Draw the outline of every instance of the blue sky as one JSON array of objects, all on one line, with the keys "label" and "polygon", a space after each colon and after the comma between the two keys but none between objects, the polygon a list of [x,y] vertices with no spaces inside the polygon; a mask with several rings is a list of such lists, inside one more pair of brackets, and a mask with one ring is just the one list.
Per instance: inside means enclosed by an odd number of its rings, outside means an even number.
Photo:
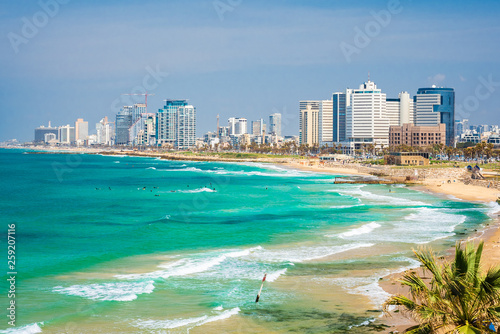
[{"label": "blue sky", "polygon": [[114,119],[118,105],[141,101],[120,94],[149,90],[148,109],[156,111],[166,98],[187,98],[197,109],[198,136],[216,128],[216,115],[220,114],[222,124],[232,116],[255,120],[275,112],[283,113],[283,131],[285,135],[298,134],[298,101],[306,99],[329,99],[332,92],[358,87],[369,76],[388,97],[396,97],[401,90],[414,95],[419,87],[434,85],[456,88],[456,105],[462,109],[457,118],[469,118],[472,124],[500,124],[500,3],[493,1],[304,1],[216,0],[168,1],[88,1],[66,0],[4,1],[0,2],[0,59],[1,63],[0,88],[1,107],[0,140],[15,138],[24,141],[33,140],[33,129],[52,120],[52,125],[72,124],[78,118],[88,119],[90,130],[104,116]]}]

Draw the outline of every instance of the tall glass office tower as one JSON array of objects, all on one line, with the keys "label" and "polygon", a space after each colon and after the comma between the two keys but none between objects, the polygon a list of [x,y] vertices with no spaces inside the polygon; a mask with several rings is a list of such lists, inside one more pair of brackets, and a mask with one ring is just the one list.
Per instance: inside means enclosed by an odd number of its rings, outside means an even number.
[{"label": "tall glass office tower", "polygon": [[455,93],[453,88],[438,88],[434,86],[430,88],[419,88],[415,97],[415,125],[420,126],[430,126],[442,123],[446,124],[446,146],[454,146],[455,120]]},{"label": "tall glass office tower", "polygon": [[116,116],[116,131],[115,144],[120,145],[126,145],[130,142],[129,133],[129,129],[132,125],[133,111],[133,107],[129,106],[124,106],[118,113]]},{"label": "tall glass office tower", "polygon": [[333,142],[340,142],[346,140],[346,93],[334,93],[332,98],[333,106]]}]

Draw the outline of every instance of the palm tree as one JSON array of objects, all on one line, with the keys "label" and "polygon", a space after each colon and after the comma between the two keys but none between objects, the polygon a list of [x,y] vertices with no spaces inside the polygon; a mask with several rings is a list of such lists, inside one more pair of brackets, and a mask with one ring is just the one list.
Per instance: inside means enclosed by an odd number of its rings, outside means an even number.
[{"label": "palm tree", "polygon": [[411,317],[418,321],[419,325],[409,328],[406,333],[459,333],[466,334],[493,333],[487,326],[491,323],[500,323],[500,267],[492,267],[484,274],[480,269],[480,263],[483,246],[482,241],[475,250],[473,243],[467,243],[463,249],[461,243],[457,243],[454,260],[450,263],[438,263],[434,254],[431,250],[423,249],[414,252],[424,269],[430,271],[433,276],[430,282],[426,283],[423,278],[419,276],[414,272],[405,273],[400,281],[405,286],[409,287],[410,297],[396,295],[389,298],[384,305],[384,311],[387,312],[389,305],[396,305],[401,307],[409,313]]}]

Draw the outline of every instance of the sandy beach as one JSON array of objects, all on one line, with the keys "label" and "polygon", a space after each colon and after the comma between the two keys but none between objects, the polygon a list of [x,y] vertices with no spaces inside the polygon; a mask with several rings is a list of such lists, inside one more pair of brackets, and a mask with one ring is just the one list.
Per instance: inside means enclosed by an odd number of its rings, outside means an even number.
[{"label": "sandy beach", "polygon": [[[417,181],[418,185],[413,187],[418,190],[431,193],[440,196],[472,202],[493,203],[500,197],[500,190],[492,187],[486,187],[470,184],[466,184],[461,180],[450,176],[442,178],[443,172],[435,177]],[[479,231],[474,235],[469,235],[468,239],[476,241],[484,240],[484,247],[482,259],[482,265],[485,270],[500,263],[500,211],[494,213],[492,220],[484,230]],[[338,167],[317,165],[307,166],[301,164],[297,162],[289,162],[286,166],[290,168],[294,168],[307,171],[337,174],[370,175],[369,173],[361,172],[355,164],[339,165]],[[384,333],[397,332],[402,332],[410,326],[415,324],[414,321],[406,317],[400,313],[393,313],[392,316],[384,315],[382,319],[389,327]],[[401,274],[394,274],[384,278],[379,284],[387,293],[393,294],[404,293],[405,291],[397,281],[401,276]],[[454,250],[450,249],[447,255],[449,259]],[[449,168],[450,172],[456,172],[455,168]]]}]

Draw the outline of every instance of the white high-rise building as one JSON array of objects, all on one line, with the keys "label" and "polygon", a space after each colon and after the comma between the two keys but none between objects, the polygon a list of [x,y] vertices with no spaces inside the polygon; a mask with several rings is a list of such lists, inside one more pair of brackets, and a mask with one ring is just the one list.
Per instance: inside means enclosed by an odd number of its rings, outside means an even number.
[{"label": "white high-rise building", "polygon": [[164,146],[172,146],[178,149],[185,149],[190,148],[196,145],[196,108],[188,104],[187,100],[179,100],[167,99],[163,109],[159,109],[156,115],[156,126],[157,130],[156,135],[153,139],[152,136],[147,134],[155,125],[146,118],[144,128],[144,136],[148,136],[149,140],[158,144]]},{"label": "white high-rise building", "polygon": [[307,144],[312,147],[315,144],[319,144],[319,113],[320,101],[307,100],[309,101],[300,101],[299,104],[300,115],[299,124],[299,144]]},{"label": "white high-rise building", "polygon": [[238,121],[238,118],[237,118],[232,117],[228,119],[228,123],[229,135],[235,135],[236,133],[236,125]]},{"label": "white high-rise building", "polygon": [[71,126],[69,124],[65,126],[61,126],[58,128],[59,134],[58,138],[59,138],[60,143],[65,144],[71,144],[76,141],[75,140],[75,128]]},{"label": "white high-rise building", "polygon": [[402,126],[404,124],[413,124],[414,120],[414,105],[413,101],[410,97],[409,93],[405,92],[400,92],[397,98],[386,98],[386,114],[389,120],[390,125],[398,126]]},{"label": "white high-rise building", "polygon": [[346,144],[351,150],[362,149],[364,145],[372,144],[376,146],[383,145],[388,146],[389,128],[389,119],[386,113],[386,95],[381,92],[372,81],[367,81],[357,89],[353,89],[350,93],[350,102],[346,109]]},{"label": "white high-rise building", "polygon": [[233,117],[228,119],[229,135],[238,136],[242,135],[247,133],[247,119],[243,118],[235,118]]},{"label": "white high-rise building", "polygon": [[108,145],[113,145],[113,139],[115,135],[114,126],[113,127],[114,124],[108,121],[108,117],[107,116],[102,119],[101,119],[99,123],[96,124],[96,142],[97,144]]},{"label": "white high-rise building", "polygon": [[319,142],[321,145],[326,144],[332,144],[333,140],[333,100],[323,100],[320,101],[318,118],[319,134],[318,133],[319,138]]},{"label": "white high-rise building", "polygon": [[177,120],[177,124],[176,149],[188,149],[195,146],[196,142],[196,108],[191,105],[186,105],[178,108]]},{"label": "white high-rise building", "polygon": [[279,136],[277,137],[281,137],[281,116],[283,116],[279,113],[274,113],[269,116],[269,134]]},{"label": "white high-rise building", "polygon": [[245,118],[239,118],[237,123],[236,124],[236,135],[241,135],[246,134],[248,133],[247,128],[247,119]]}]

